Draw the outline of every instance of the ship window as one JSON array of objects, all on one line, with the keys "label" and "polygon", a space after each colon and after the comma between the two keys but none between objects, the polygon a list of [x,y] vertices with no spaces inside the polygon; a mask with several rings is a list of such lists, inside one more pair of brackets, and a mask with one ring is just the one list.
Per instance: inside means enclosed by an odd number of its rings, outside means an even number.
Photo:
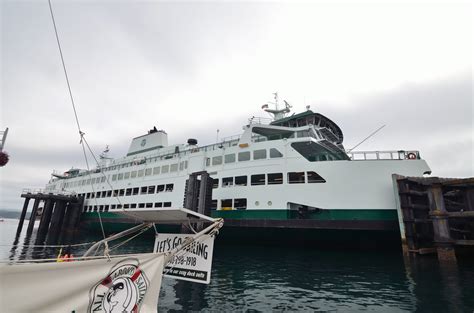
[{"label": "ship window", "polygon": [[101,179],[101,182],[105,182],[106,178],[104,175]]},{"label": "ship window", "polygon": [[118,178],[117,176],[118,180],[123,180],[123,173],[118,174]]},{"label": "ship window", "polygon": [[166,191],[173,191],[174,185],[175,184],[167,184],[165,190]]},{"label": "ship window", "polygon": [[132,171],[130,175],[131,178],[135,178],[137,175],[137,171]]},{"label": "ship window", "polygon": [[246,151],[244,152],[239,152],[238,155],[238,160],[239,162],[243,161],[247,161],[250,160],[250,151]]},{"label": "ship window", "polygon": [[170,168],[170,172],[177,172],[178,170],[178,164],[171,164]]},{"label": "ship window", "polygon": [[135,208],[138,206],[136,205],[138,204],[134,203],[130,205],[131,208]]},{"label": "ship window", "polygon": [[215,156],[217,157],[213,157],[212,160],[212,165],[218,165],[222,164],[222,156]]},{"label": "ship window", "polygon": [[279,158],[283,156],[281,152],[278,150],[274,148],[271,148],[270,151],[270,158]]},{"label": "ship window", "polygon": [[110,190],[106,192],[106,197],[111,197],[112,195],[112,190]]},{"label": "ship window", "polygon": [[170,172],[169,171],[169,165],[163,165],[161,171],[163,174],[166,173]]},{"label": "ship window", "polygon": [[307,174],[308,183],[324,183],[326,182],[324,178],[323,179],[320,175],[313,171],[308,171]]},{"label": "ship window", "polygon": [[186,170],[188,167],[188,161],[186,160],[184,166]]},{"label": "ship window", "polygon": [[297,131],[296,134],[297,138],[309,137],[309,132],[306,130],[302,131]]},{"label": "ship window", "polygon": [[128,209],[129,208],[129,204],[124,204],[123,207],[124,209]]},{"label": "ship window", "polygon": [[101,196],[101,192],[96,192],[96,198],[100,198]]},{"label": "ship window", "polygon": [[213,189],[219,188],[218,187],[219,183],[219,179],[213,179]]},{"label": "ship window", "polygon": [[148,187],[146,186],[142,187],[141,188],[141,194],[147,194]]},{"label": "ship window", "polygon": [[288,175],[288,183],[292,184],[297,183],[305,183],[305,173],[303,172],[289,172]]},{"label": "ship window", "polygon": [[153,203],[146,203],[146,208],[152,208],[153,207]]},{"label": "ship window", "polygon": [[124,191],[124,189],[120,189],[119,192],[119,196],[124,196],[125,189]]},{"label": "ship window", "polygon": [[251,185],[265,185],[265,174],[258,174],[256,175],[251,175]]},{"label": "ship window", "polygon": [[148,194],[154,194],[155,192],[155,186],[154,185],[152,186],[148,186]]},{"label": "ship window", "polygon": [[217,200],[213,200],[211,201],[211,205],[210,209],[212,210],[216,210],[217,208]]},{"label": "ship window", "polygon": [[122,209],[122,205],[120,204],[118,204],[117,207],[117,209]]},{"label": "ship window", "polygon": [[145,203],[139,203],[138,206],[140,208],[144,208],[145,207]]},{"label": "ship window", "polygon": [[91,179],[88,179],[87,181],[87,185],[89,185],[91,181]]},{"label": "ship window", "polygon": [[147,168],[145,171],[145,176],[149,176],[152,175],[152,168]]},{"label": "ship window", "polygon": [[165,191],[164,190],[165,186],[163,185],[158,185],[157,188],[157,193]]},{"label": "ship window", "polygon": [[129,179],[130,177],[130,172],[126,172],[125,174],[124,172],[124,179]]},{"label": "ship window", "polygon": [[268,180],[268,184],[282,184],[283,182],[283,174],[281,173],[270,173],[272,174],[267,174]]},{"label": "ship window", "polygon": [[235,154],[227,154],[226,156],[225,154],[224,161],[226,163],[234,163],[235,161]]},{"label": "ship window", "polygon": [[157,175],[160,174],[160,167],[158,166],[159,167],[154,167],[153,170],[153,175]]},{"label": "ship window", "polygon": [[163,207],[171,207],[172,203],[170,202],[164,202],[163,205]]},{"label": "ship window", "polygon": [[232,208],[232,199],[222,199],[221,202],[221,209],[224,210],[231,210]]},{"label": "ship window", "polygon": [[128,188],[127,190],[126,188],[126,194],[125,195],[127,196],[131,196],[132,194],[132,188]]},{"label": "ship window", "polygon": [[233,185],[233,177],[224,177],[222,180],[222,187],[228,187]]},{"label": "ship window", "polygon": [[253,152],[253,156],[254,160],[265,159],[266,159],[266,149],[262,149],[258,150],[254,150]]},{"label": "ship window", "polygon": [[210,158],[206,158],[206,166],[210,166]]},{"label": "ship window", "polygon": [[115,209],[116,207],[116,205],[114,203],[112,206],[111,204],[111,209]]},{"label": "ship window", "polygon": [[162,203],[161,202],[157,202],[153,205],[156,207],[162,207]]},{"label": "ship window", "polygon": [[179,169],[181,172],[184,168],[184,161],[183,161],[179,163]]},{"label": "ship window", "polygon": [[137,176],[139,177],[143,177],[144,173],[144,172],[143,168],[142,170],[138,170]]},{"label": "ship window", "polygon": [[104,207],[105,206],[101,205],[99,207],[99,212],[103,212]]},{"label": "ship window", "polygon": [[87,193],[86,195],[86,199],[89,199],[90,197],[90,193]]},{"label": "ship window", "polygon": [[135,188],[133,188],[133,190],[132,194],[134,195],[138,195],[139,193],[139,188],[137,187]]},{"label": "ship window", "polygon": [[236,176],[235,179],[235,185],[238,186],[247,186],[247,176]]},{"label": "ship window", "polygon": [[234,199],[234,208],[240,210],[242,210],[247,208],[247,199],[245,198],[237,198],[239,199]]},{"label": "ship window", "polygon": [[97,205],[95,205],[93,211],[96,212],[97,212]]},{"label": "ship window", "polygon": [[[117,174],[113,174],[112,177],[112,181],[115,181],[117,178]],[[88,182],[89,184],[89,179]]]}]

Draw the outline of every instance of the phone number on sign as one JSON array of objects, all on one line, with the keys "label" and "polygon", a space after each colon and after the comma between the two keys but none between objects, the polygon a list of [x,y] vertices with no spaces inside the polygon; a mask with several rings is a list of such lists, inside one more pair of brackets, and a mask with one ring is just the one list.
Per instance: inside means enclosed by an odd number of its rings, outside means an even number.
[{"label": "phone number on sign", "polygon": [[195,266],[197,261],[196,257],[188,256],[173,256],[173,257],[169,262],[168,264],[172,266],[176,265],[180,265]]}]

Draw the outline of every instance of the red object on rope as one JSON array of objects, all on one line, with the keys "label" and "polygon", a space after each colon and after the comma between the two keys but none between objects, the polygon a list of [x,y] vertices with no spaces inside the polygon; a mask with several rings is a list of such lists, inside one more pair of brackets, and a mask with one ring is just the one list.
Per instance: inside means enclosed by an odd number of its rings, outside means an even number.
[{"label": "red object on rope", "polygon": [[0,154],[0,167],[2,167],[6,165],[8,163],[9,159],[9,155],[5,152],[1,151]]}]

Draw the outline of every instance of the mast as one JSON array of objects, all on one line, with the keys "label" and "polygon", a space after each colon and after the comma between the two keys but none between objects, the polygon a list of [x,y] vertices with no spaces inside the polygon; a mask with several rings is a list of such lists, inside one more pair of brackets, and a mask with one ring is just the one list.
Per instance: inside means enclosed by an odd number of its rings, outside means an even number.
[{"label": "mast", "polygon": [[[283,118],[290,112],[290,108],[292,107],[288,102],[284,100],[285,106],[285,108],[281,109],[279,109],[279,101],[278,94],[276,91],[275,93],[273,93],[275,102],[268,102],[264,105],[262,107],[263,110],[272,115],[273,115],[273,120],[278,120]],[[269,108],[269,104],[274,105],[275,109],[271,109]]]}]

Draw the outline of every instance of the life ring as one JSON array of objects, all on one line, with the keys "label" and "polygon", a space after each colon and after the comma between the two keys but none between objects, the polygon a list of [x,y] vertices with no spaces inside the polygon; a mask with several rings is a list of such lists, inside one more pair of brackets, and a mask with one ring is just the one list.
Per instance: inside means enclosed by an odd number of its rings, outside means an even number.
[{"label": "life ring", "polygon": [[413,160],[417,158],[415,153],[408,153],[407,158],[411,160]]}]

